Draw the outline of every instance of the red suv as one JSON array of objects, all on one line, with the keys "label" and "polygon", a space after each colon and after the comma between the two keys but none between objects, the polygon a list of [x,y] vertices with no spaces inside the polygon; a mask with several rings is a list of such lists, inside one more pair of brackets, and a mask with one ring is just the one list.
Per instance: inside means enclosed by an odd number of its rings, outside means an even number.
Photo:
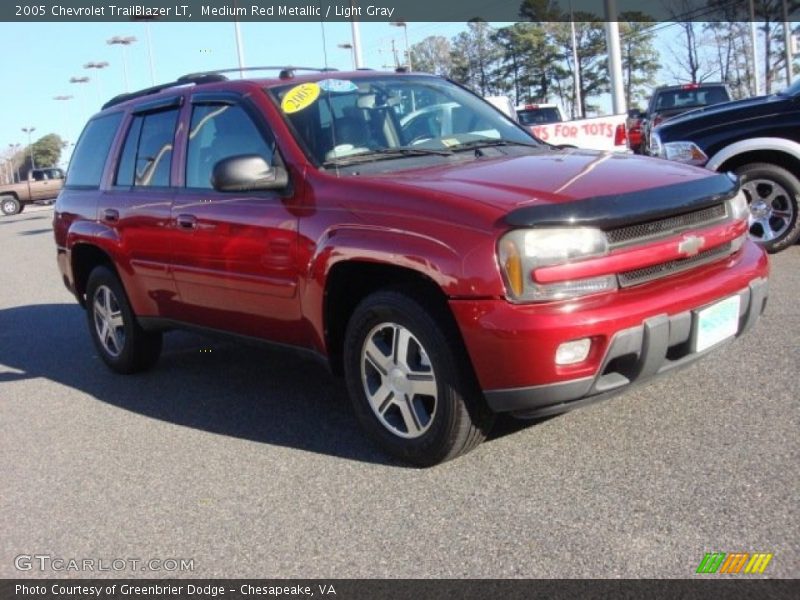
[{"label": "red suv", "polygon": [[542,142],[468,90],[434,76],[406,73],[318,71],[305,76],[286,68],[272,79],[227,80],[221,72],[195,75],[111,100],[87,125],[77,145],[53,218],[59,264],[64,282],[86,309],[89,330],[101,358],[115,371],[129,373],[155,365],[166,329],[191,327],[277,343],[323,356],[334,373],[344,375],[358,420],[386,451],[418,465],[431,465],[464,453],[484,439],[498,411],[529,418],[563,412],[689,362],[751,328],[766,303],[768,264],[764,252],[747,238],[747,204],[735,179],[693,167],[629,155],[557,149]]}]

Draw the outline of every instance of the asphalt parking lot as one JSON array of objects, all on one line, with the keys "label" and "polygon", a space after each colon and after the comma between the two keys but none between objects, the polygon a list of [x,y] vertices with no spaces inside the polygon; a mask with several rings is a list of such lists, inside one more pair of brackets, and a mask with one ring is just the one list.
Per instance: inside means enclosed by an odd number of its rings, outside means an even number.
[{"label": "asphalt parking lot", "polygon": [[[534,424],[502,419],[491,439],[466,457],[429,470],[411,469],[387,459],[360,434],[341,385],[318,365],[277,351],[180,333],[165,337],[165,351],[155,371],[131,377],[112,375],[95,355],[81,310],[59,281],[50,226],[52,207],[31,207],[18,216],[1,218],[0,321],[0,577],[110,576],[275,577],[692,577],[705,552],[773,552],[766,577],[800,576],[798,377],[800,370],[800,245],[773,257],[769,306],[754,332],[694,366],[605,402]],[[194,559],[193,572],[78,573],[15,569],[15,556],[36,554],[65,559]]]}]

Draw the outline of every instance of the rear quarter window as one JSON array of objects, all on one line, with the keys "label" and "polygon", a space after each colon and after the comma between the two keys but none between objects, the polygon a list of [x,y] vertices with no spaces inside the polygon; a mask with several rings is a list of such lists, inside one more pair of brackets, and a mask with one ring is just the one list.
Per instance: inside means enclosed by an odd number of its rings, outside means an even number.
[{"label": "rear quarter window", "polygon": [[67,174],[66,185],[77,187],[99,187],[106,161],[114,138],[122,118],[122,113],[118,112],[92,119],[86,126],[80,137],[70,162]]}]

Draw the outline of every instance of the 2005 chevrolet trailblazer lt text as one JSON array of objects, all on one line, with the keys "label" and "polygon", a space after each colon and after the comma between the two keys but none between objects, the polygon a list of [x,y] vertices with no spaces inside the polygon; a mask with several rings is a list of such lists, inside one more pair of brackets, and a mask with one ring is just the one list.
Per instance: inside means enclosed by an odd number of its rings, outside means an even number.
[{"label": "2005 chevrolet trailblazer lt text", "polygon": [[130,373],[154,366],[161,352],[162,332],[180,326],[227,333],[308,350],[325,359],[334,373],[343,374],[358,420],[387,452],[418,465],[432,465],[466,452],[484,440],[498,411],[529,418],[563,412],[689,362],[750,329],[763,311],[767,297],[768,262],[764,250],[748,239],[748,205],[734,177],[640,156],[555,148],[542,142],[468,90],[438,77],[412,73],[338,72],[285,68],[274,78],[228,80],[222,72],[202,73],[112,99],[89,121],[77,145],[53,216],[58,260],[64,282],[86,309],[89,329],[100,356],[115,372]]}]

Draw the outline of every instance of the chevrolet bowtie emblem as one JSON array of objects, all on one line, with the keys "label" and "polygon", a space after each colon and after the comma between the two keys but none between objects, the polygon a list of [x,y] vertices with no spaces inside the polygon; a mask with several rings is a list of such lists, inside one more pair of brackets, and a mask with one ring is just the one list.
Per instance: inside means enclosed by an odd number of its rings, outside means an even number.
[{"label": "chevrolet bowtie emblem", "polygon": [[705,243],[704,237],[690,236],[683,239],[678,245],[678,252],[687,256],[690,256],[696,255]]}]

